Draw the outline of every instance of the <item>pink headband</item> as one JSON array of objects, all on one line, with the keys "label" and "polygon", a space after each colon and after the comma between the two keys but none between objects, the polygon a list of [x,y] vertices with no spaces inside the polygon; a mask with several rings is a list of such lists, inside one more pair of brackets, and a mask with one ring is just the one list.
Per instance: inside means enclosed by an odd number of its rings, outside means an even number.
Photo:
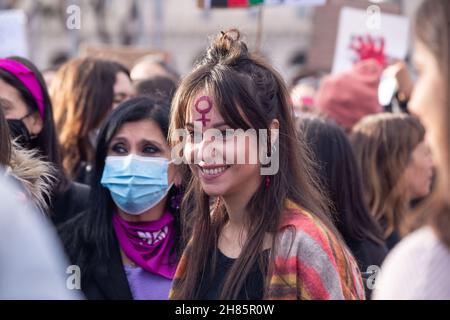
[{"label": "pink headband", "polygon": [[44,120],[44,100],[42,90],[40,85],[34,73],[29,69],[18,61],[7,59],[0,59],[0,68],[8,72],[17,78],[28,90],[32,95],[36,102],[41,119]]}]

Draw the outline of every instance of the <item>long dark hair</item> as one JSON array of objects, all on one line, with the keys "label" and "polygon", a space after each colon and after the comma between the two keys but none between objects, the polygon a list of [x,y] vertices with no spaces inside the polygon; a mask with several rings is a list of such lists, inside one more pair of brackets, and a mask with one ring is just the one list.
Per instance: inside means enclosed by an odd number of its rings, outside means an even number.
[{"label": "long dark hair", "polygon": [[11,142],[9,132],[9,128],[6,120],[4,114],[3,110],[5,102],[0,97],[0,165],[3,166],[7,166],[10,164],[11,154]]},{"label": "long dark hair", "polygon": [[50,92],[55,108],[55,119],[58,131],[58,135],[62,150],[63,158],[63,166],[67,175],[73,179],[78,179],[77,165],[82,162],[92,164],[95,151],[89,137],[92,130],[99,128],[112,109],[114,92],[113,90],[117,74],[122,72],[129,76],[129,71],[122,65],[114,61],[91,58],[77,58],[66,63],[60,68],[52,82]]},{"label": "long dark hair", "polygon": [[334,122],[317,117],[305,117],[298,118],[299,134],[303,134],[313,154],[314,158],[317,163],[322,185],[327,188],[328,193],[331,203],[330,211],[334,212],[334,220],[337,227],[344,239],[348,243],[355,243],[367,240],[380,244],[384,243],[381,229],[369,211],[364,201],[363,191],[361,176],[350,141],[344,131]]},{"label": "long dark hair", "polygon": [[[52,103],[49,96],[47,86],[41,73],[35,65],[30,61],[21,57],[10,57],[6,59],[17,61],[32,71],[38,82],[44,98],[44,112],[43,127],[41,131],[33,141],[32,144],[33,148],[38,150],[43,159],[53,163],[57,170],[55,172],[58,183],[54,189],[53,194],[65,191],[69,187],[69,182],[64,173],[62,167],[59,146],[57,138],[53,116],[53,110]],[[27,107],[29,112],[38,112],[38,106],[33,96],[20,80],[8,72],[0,68],[0,78],[13,87],[18,90]]]},{"label": "long dark hair", "polygon": [[[124,102],[115,109],[106,120],[99,134],[91,184],[91,190],[88,209],[84,215],[76,218],[80,223],[75,233],[75,238],[65,239],[69,236],[70,230],[64,230],[64,225],[61,229],[62,239],[68,249],[73,245],[83,243],[82,247],[74,248],[68,252],[78,251],[76,257],[69,257],[74,261],[86,263],[84,272],[88,273],[97,260],[91,258],[94,256],[100,260],[107,259],[111,257],[111,244],[115,242],[115,237],[112,222],[112,218],[114,211],[114,203],[111,197],[109,190],[102,186],[100,182],[102,176],[110,142],[123,124],[148,119],[154,121],[160,128],[165,137],[167,137],[170,105],[165,101],[157,101],[147,97],[137,97]],[[173,249],[177,258],[181,250],[179,209],[169,200],[181,192],[174,186],[169,193],[167,206],[175,218],[175,245]]]},{"label": "long dark hair", "polygon": [[[179,142],[174,130],[185,128],[188,109],[199,90],[207,90],[214,98],[214,104],[227,124],[236,129],[264,129],[269,133],[272,120],[277,119],[279,123],[279,171],[271,177],[270,188],[266,188],[263,182],[247,204],[248,216],[245,217],[245,226],[248,233],[242,252],[232,266],[226,278],[220,299],[236,299],[253,266],[259,262],[259,268],[263,271],[263,264],[260,253],[263,248],[263,242],[266,232],[274,235],[272,244],[275,248],[276,235],[279,231],[286,200],[291,200],[320,219],[331,230],[336,231],[329,219],[327,205],[317,181],[307,152],[295,152],[308,149],[303,141],[297,142],[293,117],[293,110],[288,101],[287,89],[280,75],[270,66],[261,59],[250,54],[245,43],[240,40],[239,30],[231,30],[219,35],[211,45],[203,59],[181,83],[172,103],[170,134],[172,146]],[[193,175],[188,185],[185,200],[182,205],[183,216],[186,220],[186,225],[192,232],[191,244],[185,253],[188,266],[184,278],[175,283],[174,299],[192,299],[199,298],[199,289],[202,281],[211,281],[205,278],[207,261],[212,256],[217,258],[217,243],[220,232],[229,217],[222,203],[211,216],[208,196],[202,189],[197,177]],[[273,266],[274,250],[272,250],[269,266]],[[270,150],[270,146],[259,146],[265,150]]]}]

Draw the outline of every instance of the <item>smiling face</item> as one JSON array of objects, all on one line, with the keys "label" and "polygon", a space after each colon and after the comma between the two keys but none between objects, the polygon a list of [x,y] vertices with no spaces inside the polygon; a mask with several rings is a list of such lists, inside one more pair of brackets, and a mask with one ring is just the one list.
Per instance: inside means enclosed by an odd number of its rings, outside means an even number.
[{"label": "smiling face", "polygon": [[[190,164],[192,172],[198,177],[204,192],[211,196],[233,196],[240,193],[244,190],[250,192],[255,192],[261,182],[260,165],[255,161],[251,161],[251,154],[257,154],[257,147],[256,143],[251,143],[252,139],[243,137],[244,133],[230,134],[231,127],[225,122],[214,103],[214,99],[205,92],[200,92],[194,99],[188,109],[186,128],[189,132],[191,137],[185,146],[184,153]],[[237,159],[245,159],[238,163]],[[198,132],[203,134],[194,136]],[[240,141],[247,141],[244,143],[237,143]]]}]

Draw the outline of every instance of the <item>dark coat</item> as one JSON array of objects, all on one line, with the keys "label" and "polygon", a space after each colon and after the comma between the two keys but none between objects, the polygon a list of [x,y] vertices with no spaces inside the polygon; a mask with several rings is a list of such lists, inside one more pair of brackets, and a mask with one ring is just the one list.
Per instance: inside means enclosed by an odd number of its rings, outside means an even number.
[{"label": "dark coat", "polygon": [[53,196],[51,208],[51,220],[56,226],[60,225],[74,217],[78,214],[87,209],[90,191],[90,187],[86,185],[74,182],[70,182],[67,189],[63,191],[58,192]]},{"label": "dark coat", "polygon": [[357,242],[353,241],[347,241],[347,244],[352,252],[357,262],[361,272],[366,293],[366,298],[370,299],[372,295],[372,289],[368,288],[368,283],[373,275],[368,269],[370,266],[374,266],[381,267],[382,264],[388,252],[388,248],[384,244],[380,244],[370,239],[365,239],[367,240]]},{"label": "dark coat", "polygon": [[85,184],[90,184],[92,177],[93,173],[92,168],[92,164],[83,161],[76,165],[75,169],[74,170],[74,180],[77,182]]},{"label": "dark coat", "polygon": [[[87,300],[133,300],[132,295],[124,269],[119,246],[117,239],[114,236],[114,240],[110,245],[110,257],[106,258],[100,258],[96,255],[95,244],[90,244],[83,241],[79,235],[85,218],[86,213],[84,212],[60,226],[58,231],[62,240],[67,254],[72,264],[80,266],[81,272],[81,289]],[[80,261],[76,258],[81,250],[88,252],[88,261]]]},{"label": "dark coat", "polygon": [[347,243],[354,256],[357,262],[361,272],[366,272],[368,267],[374,265],[380,268],[388,252],[388,250],[386,246],[375,242],[369,239],[355,243]]}]

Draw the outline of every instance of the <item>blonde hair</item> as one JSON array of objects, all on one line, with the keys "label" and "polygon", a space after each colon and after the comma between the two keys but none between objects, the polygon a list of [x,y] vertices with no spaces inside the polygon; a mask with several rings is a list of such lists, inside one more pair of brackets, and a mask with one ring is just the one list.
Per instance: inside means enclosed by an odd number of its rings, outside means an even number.
[{"label": "blonde hair", "polygon": [[9,166],[9,174],[13,175],[23,186],[34,203],[43,213],[47,214],[49,211],[49,204],[52,190],[56,182],[56,178],[55,177],[56,171],[52,164],[52,163],[46,161],[40,156],[38,151],[25,149],[20,146],[13,140],[11,143],[11,156]]}]

